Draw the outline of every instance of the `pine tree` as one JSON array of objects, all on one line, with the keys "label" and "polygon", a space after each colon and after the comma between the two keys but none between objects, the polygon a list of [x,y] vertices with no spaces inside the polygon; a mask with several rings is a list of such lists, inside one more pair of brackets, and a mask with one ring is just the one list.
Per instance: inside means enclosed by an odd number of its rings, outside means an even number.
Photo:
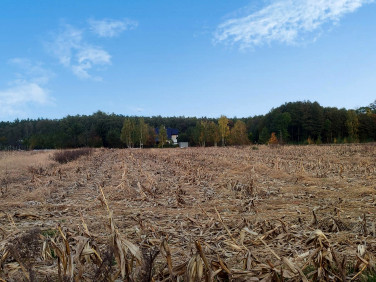
[{"label": "pine tree", "polygon": [[266,144],[268,142],[269,138],[270,134],[269,136],[269,132],[267,128],[268,127],[263,127],[263,128],[260,134],[259,138],[259,142],[262,144]]},{"label": "pine tree", "polygon": [[346,125],[350,142],[357,142],[358,140],[358,133],[359,121],[355,111],[353,110],[349,110],[347,113]]}]

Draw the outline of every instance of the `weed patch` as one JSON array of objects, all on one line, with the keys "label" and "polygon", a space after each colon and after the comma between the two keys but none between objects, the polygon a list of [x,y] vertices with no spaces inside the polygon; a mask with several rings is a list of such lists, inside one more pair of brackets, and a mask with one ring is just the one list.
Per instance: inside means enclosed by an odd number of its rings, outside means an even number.
[{"label": "weed patch", "polygon": [[61,164],[67,163],[75,160],[82,156],[89,155],[92,153],[92,149],[90,148],[80,148],[82,149],[69,150],[65,150],[59,151],[53,154],[52,158],[53,160],[58,162]]}]

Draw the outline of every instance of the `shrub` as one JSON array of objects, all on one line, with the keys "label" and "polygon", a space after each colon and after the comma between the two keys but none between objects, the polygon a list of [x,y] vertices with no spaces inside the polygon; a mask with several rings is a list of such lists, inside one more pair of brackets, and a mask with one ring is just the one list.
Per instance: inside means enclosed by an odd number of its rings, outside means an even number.
[{"label": "shrub", "polygon": [[92,149],[90,148],[80,148],[82,149],[68,150],[62,150],[54,153],[52,159],[62,164],[65,163],[78,159],[80,156],[89,155],[92,153]]},{"label": "shrub", "polygon": [[277,145],[279,143],[277,138],[274,132],[272,132],[270,138],[268,142],[269,145]]}]

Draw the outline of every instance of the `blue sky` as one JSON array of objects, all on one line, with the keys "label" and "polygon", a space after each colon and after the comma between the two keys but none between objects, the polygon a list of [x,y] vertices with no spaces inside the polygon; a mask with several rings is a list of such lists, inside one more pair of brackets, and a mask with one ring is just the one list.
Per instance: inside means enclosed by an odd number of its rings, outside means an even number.
[{"label": "blue sky", "polygon": [[60,118],[67,115],[90,114],[98,110],[110,113],[129,115],[196,116],[218,117],[222,114],[232,117],[244,117],[267,113],[272,108],[291,101],[306,100],[317,101],[324,106],[354,108],[367,105],[376,99],[376,3],[370,0],[294,0],[226,1],[222,0],[190,1],[117,1],[75,0],[55,1],[1,0],[0,14],[0,120],[11,121],[17,118]]}]

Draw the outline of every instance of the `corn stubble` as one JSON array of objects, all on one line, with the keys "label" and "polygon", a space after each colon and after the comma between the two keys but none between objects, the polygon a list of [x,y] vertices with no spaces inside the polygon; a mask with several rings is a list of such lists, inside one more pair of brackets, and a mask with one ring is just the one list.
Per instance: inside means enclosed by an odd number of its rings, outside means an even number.
[{"label": "corn stubble", "polygon": [[[361,281],[375,276],[376,235],[375,231],[376,213],[376,150],[375,145],[351,145],[353,146],[259,147],[258,151],[250,148],[198,148],[162,150],[116,150],[96,149],[88,156],[62,164],[54,163],[43,166],[24,165],[24,169],[2,171],[0,177],[7,186],[0,198],[0,281],[351,281]],[[19,180],[17,175],[27,175]]]}]

